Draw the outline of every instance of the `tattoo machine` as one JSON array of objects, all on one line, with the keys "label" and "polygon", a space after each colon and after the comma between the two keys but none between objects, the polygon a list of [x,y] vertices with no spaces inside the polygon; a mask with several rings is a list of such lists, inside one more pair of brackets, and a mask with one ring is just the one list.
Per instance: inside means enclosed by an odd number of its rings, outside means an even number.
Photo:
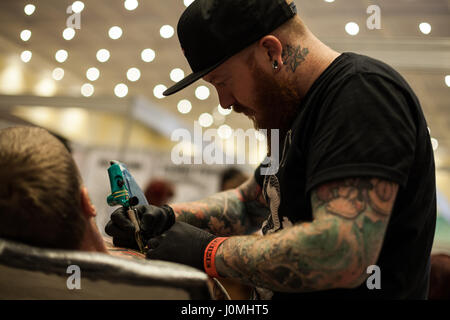
[{"label": "tattoo machine", "polygon": [[120,205],[124,207],[129,217],[135,228],[135,238],[141,252],[145,254],[145,245],[140,230],[140,224],[139,217],[134,207],[139,204],[144,205],[148,205],[148,202],[144,194],[127,168],[124,164],[118,161],[112,160],[108,169],[108,172],[111,189],[111,194],[107,198],[107,202],[109,206],[113,206]]}]

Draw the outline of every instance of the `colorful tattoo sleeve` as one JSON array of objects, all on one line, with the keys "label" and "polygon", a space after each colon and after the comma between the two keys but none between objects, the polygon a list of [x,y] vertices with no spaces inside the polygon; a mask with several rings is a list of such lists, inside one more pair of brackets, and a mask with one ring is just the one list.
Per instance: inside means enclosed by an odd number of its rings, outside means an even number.
[{"label": "colorful tattoo sleeve", "polygon": [[281,292],[304,292],[340,288],[351,288],[360,285],[366,277],[366,267],[376,263],[381,247],[391,211],[396,197],[398,186],[393,183],[374,178],[368,179],[348,179],[325,184],[314,190],[311,195],[311,200],[314,218],[312,222],[297,224],[290,228],[265,236],[253,236],[233,237],[223,242],[216,254],[216,268],[221,276],[235,278],[245,283]]},{"label": "colorful tattoo sleeve", "polygon": [[219,193],[200,201],[185,203],[171,205],[177,217],[177,221],[183,221],[208,231],[218,236],[224,236],[248,234],[257,230],[269,213],[269,211],[263,200],[260,188],[253,177],[239,187]]}]

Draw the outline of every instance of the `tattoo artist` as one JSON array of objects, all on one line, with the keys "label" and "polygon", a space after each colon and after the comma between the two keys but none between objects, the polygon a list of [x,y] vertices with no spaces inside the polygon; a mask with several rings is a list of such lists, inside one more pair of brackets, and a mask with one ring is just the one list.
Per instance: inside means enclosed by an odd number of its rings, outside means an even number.
[{"label": "tattoo artist", "polygon": [[[166,91],[165,95],[172,95],[201,78],[215,86],[222,107],[229,108],[250,118],[257,129],[267,129],[268,159],[273,159],[272,140],[279,144],[280,155],[279,166],[270,174],[263,174],[269,166],[261,165],[249,180],[237,188],[216,194],[201,201],[161,206],[142,206],[138,208],[142,231],[148,244],[147,258],[172,261],[196,267],[215,277],[231,278],[254,287],[252,299],[344,298],[426,299],[429,279],[429,262],[434,233],[436,214],[434,159],[427,124],[417,97],[402,76],[385,63],[366,56],[348,52],[338,53],[316,38],[297,13],[298,8],[290,0],[195,0],[185,11],[178,22],[178,36],[182,50],[192,69],[193,73]],[[122,210],[117,209],[105,229],[116,245],[135,247],[133,226]],[[370,265],[377,265],[381,273],[381,287],[371,290],[366,284]]]}]

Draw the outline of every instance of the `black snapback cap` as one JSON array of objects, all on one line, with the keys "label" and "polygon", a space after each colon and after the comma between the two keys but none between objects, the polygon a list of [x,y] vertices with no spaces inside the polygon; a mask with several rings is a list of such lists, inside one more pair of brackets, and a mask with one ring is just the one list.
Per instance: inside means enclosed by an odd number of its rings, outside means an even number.
[{"label": "black snapback cap", "polygon": [[234,55],[274,30],[293,17],[297,12],[294,2],[287,4],[285,0],[195,0],[184,12],[178,22],[177,31],[180,44],[186,58],[193,72],[163,93],[164,96],[168,96],[181,90],[196,81],[216,68]]}]

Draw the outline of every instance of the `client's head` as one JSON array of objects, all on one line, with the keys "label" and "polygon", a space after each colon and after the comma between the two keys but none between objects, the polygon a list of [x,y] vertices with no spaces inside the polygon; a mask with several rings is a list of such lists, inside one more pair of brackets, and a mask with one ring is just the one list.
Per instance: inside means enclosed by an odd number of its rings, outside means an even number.
[{"label": "client's head", "polygon": [[90,240],[92,240],[92,228],[96,229],[94,220],[95,210],[82,183],[78,169],[70,153],[59,140],[44,129],[32,127],[15,127],[0,130],[0,237],[25,243],[31,245],[49,248],[72,249],[83,249],[86,245],[86,235],[91,233]]}]

